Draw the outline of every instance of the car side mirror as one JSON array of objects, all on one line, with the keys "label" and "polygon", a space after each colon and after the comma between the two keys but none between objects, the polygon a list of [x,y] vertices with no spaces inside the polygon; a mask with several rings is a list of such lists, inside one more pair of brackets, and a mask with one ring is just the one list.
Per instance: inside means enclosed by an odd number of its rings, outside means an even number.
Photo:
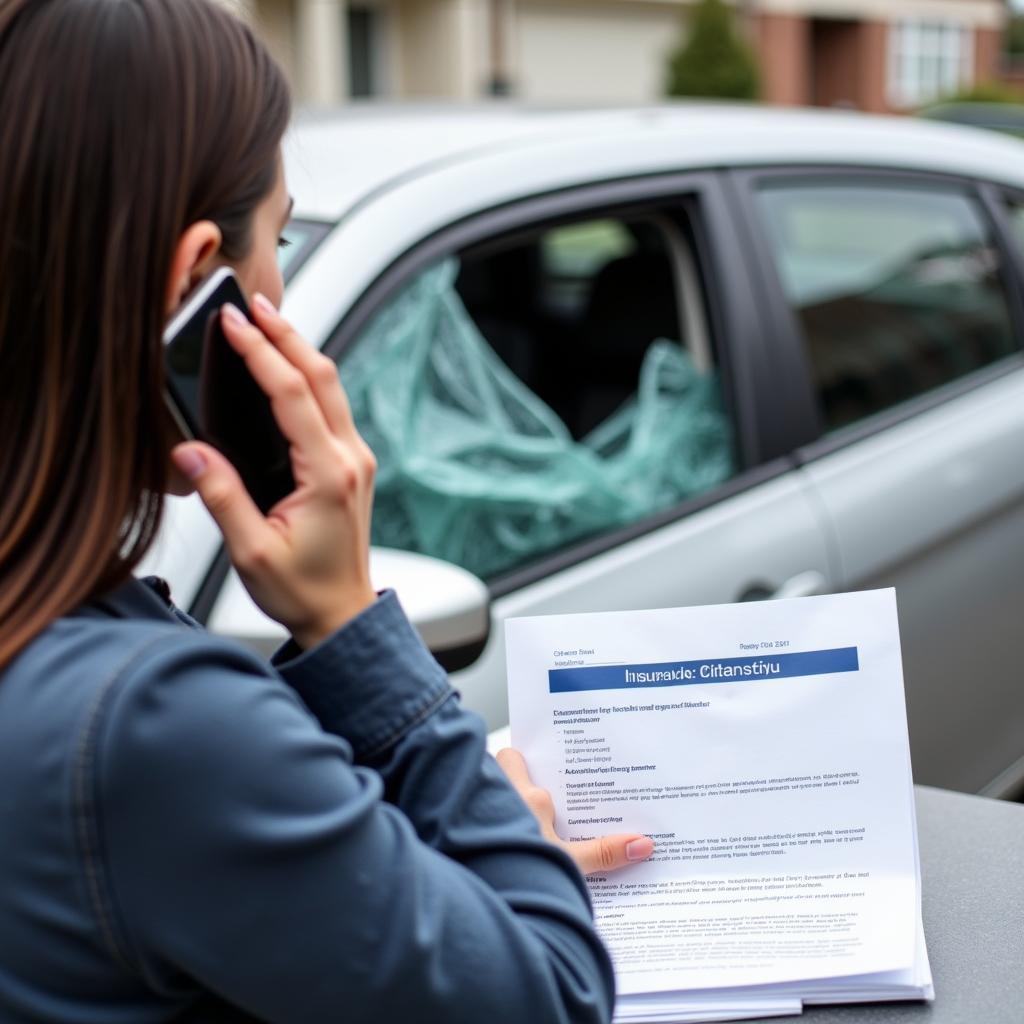
[{"label": "car side mirror", "polygon": [[395,590],[408,617],[440,664],[450,673],[476,662],[486,645],[490,631],[490,594],[485,584],[469,571],[434,557],[391,549],[371,548],[371,580],[377,589],[390,588]]},{"label": "car side mirror", "polygon": [[[372,547],[370,562],[371,579],[376,589],[394,589],[412,623],[430,650],[447,671],[454,671],[467,666],[477,659],[485,647],[490,632],[490,594],[484,583],[466,570],[435,558],[415,553]],[[211,631],[234,638],[269,657],[287,637],[286,629],[263,613],[248,594],[235,571],[231,568],[206,623]]]}]

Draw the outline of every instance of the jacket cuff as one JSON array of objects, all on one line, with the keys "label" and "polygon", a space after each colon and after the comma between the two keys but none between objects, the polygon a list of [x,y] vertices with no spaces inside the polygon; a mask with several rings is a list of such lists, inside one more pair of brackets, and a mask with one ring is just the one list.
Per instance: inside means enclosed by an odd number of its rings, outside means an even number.
[{"label": "jacket cuff", "polygon": [[347,739],[359,761],[378,756],[454,694],[445,673],[427,649],[405,615],[394,591],[384,591],[376,602],[315,647],[304,651],[291,640],[271,659],[278,672],[299,695],[326,730]]}]

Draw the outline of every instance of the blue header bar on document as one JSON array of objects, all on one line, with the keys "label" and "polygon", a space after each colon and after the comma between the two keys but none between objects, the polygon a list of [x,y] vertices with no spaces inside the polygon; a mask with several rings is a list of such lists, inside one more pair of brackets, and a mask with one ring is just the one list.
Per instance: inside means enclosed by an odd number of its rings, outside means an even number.
[{"label": "blue header bar on document", "polygon": [[854,646],[827,650],[759,655],[748,657],[642,664],[586,666],[548,670],[549,692],[558,693],[600,690],[693,685],[730,682],[761,682],[775,679],[859,671],[858,649]]}]

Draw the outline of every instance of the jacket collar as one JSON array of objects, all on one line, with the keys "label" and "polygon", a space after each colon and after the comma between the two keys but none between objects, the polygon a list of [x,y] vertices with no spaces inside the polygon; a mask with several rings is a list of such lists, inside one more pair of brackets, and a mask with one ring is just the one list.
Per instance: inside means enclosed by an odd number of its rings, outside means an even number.
[{"label": "jacket collar", "polygon": [[81,607],[81,614],[97,614],[105,617],[180,621],[170,600],[170,590],[166,581],[154,576],[140,578],[132,577],[120,586],[104,595],[93,599]]}]

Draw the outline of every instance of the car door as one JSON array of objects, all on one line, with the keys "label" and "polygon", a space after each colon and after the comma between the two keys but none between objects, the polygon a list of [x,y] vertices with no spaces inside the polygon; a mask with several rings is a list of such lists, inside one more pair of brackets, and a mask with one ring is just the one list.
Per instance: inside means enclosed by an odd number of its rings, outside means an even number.
[{"label": "car door", "polygon": [[807,355],[823,436],[799,452],[804,474],[834,533],[842,588],[896,587],[901,625],[911,745],[916,781],[961,790],[1009,794],[1020,781],[1024,764],[1024,697],[1019,668],[1019,615],[1024,603],[1024,376],[1019,278],[990,204],[975,184],[954,178],[836,169],[735,175],[753,231],[751,251],[775,300],[770,314],[779,333],[794,339]]},{"label": "car door", "polygon": [[818,508],[788,454],[806,438],[810,416],[767,344],[740,248],[715,175],[697,173],[594,186],[511,204],[460,224],[409,253],[373,291],[373,301],[357,304],[326,348],[338,359],[358,426],[377,454],[379,466],[373,542],[424,553],[460,564],[486,579],[493,597],[491,634],[479,657],[453,677],[467,705],[482,713],[492,729],[507,723],[503,620],[509,616],[726,602],[829,589],[835,576]]}]

